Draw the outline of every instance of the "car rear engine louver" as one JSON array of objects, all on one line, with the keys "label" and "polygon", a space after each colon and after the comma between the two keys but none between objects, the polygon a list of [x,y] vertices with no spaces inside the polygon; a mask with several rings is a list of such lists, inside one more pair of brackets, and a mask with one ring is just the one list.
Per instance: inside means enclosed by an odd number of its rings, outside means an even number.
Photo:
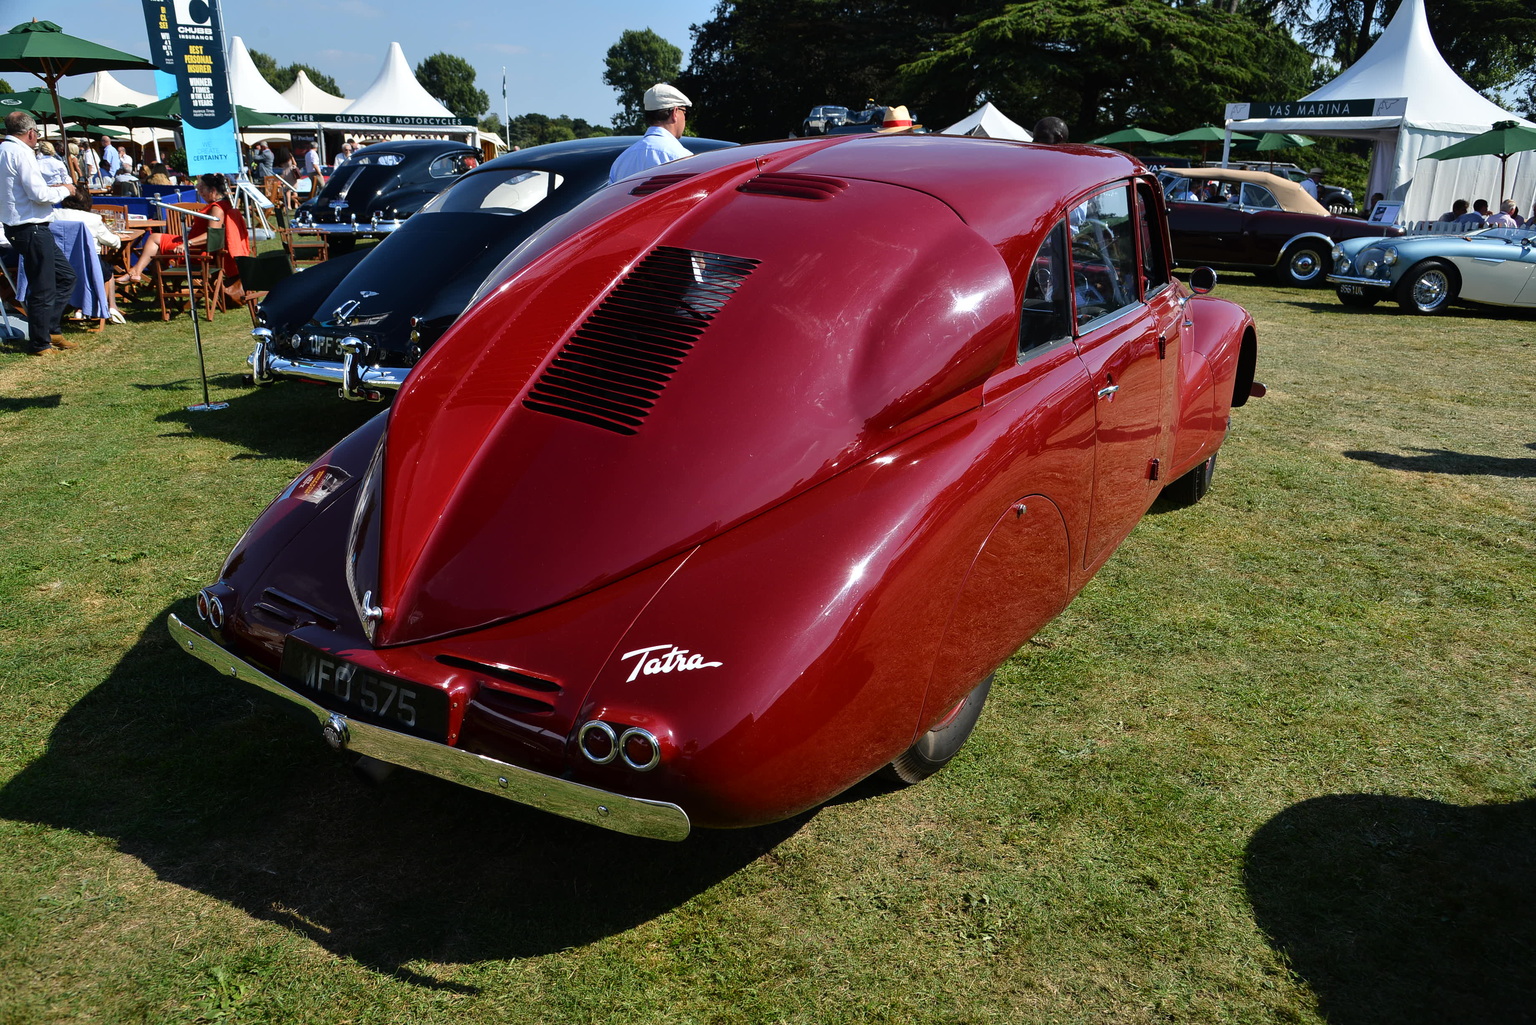
[{"label": "car rear engine louver", "polygon": [[784,172],[772,172],[758,175],[739,186],[738,191],[751,194],[769,195],[816,200],[826,200],[834,198],[849,187],[849,183],[840,179],[813,175]]},{"label": "car rear engine louver", "polygon": [[631,195],[641,196],[651,194],[694,176],[693,172],[672,173],[653,176],[642,181],[631,189]]},{"label": "car rear engine louver", "polygon": [[523,403],[526,408],[628,435],[634,435],[683,359],[759,260],[660,246],[644,257],[615,287],[568,340],[533,385]]}]

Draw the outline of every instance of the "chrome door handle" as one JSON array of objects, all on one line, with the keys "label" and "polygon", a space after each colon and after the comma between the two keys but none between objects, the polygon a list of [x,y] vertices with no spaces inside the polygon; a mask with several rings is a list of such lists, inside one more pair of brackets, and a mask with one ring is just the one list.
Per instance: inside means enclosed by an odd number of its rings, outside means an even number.
[{"label": "chrome door handle", "polygon": [[1102,398],[1111,396],[1119,390],[1119,385],[1111,385],[1101,389],[1097,393],[1098,397]]}]

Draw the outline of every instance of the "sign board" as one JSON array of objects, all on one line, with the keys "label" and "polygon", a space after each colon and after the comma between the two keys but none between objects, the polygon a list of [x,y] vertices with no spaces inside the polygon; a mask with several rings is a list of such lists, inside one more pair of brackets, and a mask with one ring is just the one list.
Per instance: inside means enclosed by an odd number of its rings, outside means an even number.
[{"label": "sign board", "polygon": [[473,127],[478,123],[472,118],[397,115],[351,115],[338,113],[333,115],[322,115],[327,124],[345,125],[398,127]]},{"label": "sign board", "polygon": [[1393,224],[1397,223],[1403,204],[1402,200],[1379,200],[1368,217],[1368,222],[1384,224]]},{"label": "sign board", "polygon": [[238,173],[241,166],[225,60],[223,38],[217,0],[142,0],[151,51],[150,58],[159,70],[175,75],[183,120],[183,130],[189,173]]},{"label": "sign board", "polygon": [[1402,117],[1406,112],[1406,97],[1389,98],[1329,100],[1322,101],[1251,102],[1227,104],[1225,117],[1229,121],[1276,118],[1323,118]]}]

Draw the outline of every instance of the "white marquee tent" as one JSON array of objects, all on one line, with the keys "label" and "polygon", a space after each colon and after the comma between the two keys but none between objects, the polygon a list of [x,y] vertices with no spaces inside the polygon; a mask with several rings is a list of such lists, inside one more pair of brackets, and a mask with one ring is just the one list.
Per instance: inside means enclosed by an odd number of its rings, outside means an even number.
[{"label": "white marquee tent", "polygon": [[[121,83],[107,71],[101,71],[92,76],[91,84],[80,97],[88,101],[107,106],[124,106],[128,105],[143,106],[157,101],[157,96],[135,90]],[[129,137],[136,143],[143,145],[156,144],[155,152],[158,157],[158,144],[175,139],[175,134],[167,129],[157,128],[129,128]]]},{"label": "white marquee tent", "polygon": [[1023,141],[1032,141],[1032,134],[1005,115],[988,101],[980,108],[967,117],[943,130],[942,134],[975,136]]},{"label": "white marquee tent", "polygon": [[280,95],[307,115],[321,116],[339,113],[353,102],[349,99],[328,93],[312,82],[305,71],[301,69],[292,85]]},{"label": "white marquee tent", "polygon": [[[1404,201],[1401,221],[1431,220],[1449,209],[1454,198],[1485,198],[1497,209],[1501,165],[1495,156],[1424,162],[1426,155],[1487,130],[1497,121],[1513,120],[1528,124],[1477,93],[1446,64],[1430,33],[1423,0],[1405,0],[1372,49],[1332,81],[1297,102],[1301,104],[1347,100],[1406,98],[1394,113],[1377,116],[1246,118],[1229,122],[1228,129],[1253,134],[1269,131],[1368,139],[1374,143],[1368,191]],[[1536,205],[1536,154],[1524,153],[1509,159],[1506,193],[1526,212]]]},{"label": "white marquee tent", "polygon": [[231,36],[229,43],[227,70],[233,102],[262,113],[296,115],[303,113],[299,107],[287,99],[269,84],[257,68],[240,36]]},{"label": "white marquee tent", "polygon": [[474,124],[462,124],[454,114],[425,90],[416,79],[398,42],[392,42],[380,71],[374,82],[341,112],[322,119],[322,128],[387,136],[413,134],[468,136],[472,145],[478,132]]}]

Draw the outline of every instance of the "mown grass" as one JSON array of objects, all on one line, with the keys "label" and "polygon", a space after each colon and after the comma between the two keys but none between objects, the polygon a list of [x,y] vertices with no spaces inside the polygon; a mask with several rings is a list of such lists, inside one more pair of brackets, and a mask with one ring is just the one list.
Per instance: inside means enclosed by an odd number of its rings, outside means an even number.
[{"label": "mown grass", "polygon": [[115,328],[54,359],[0,354],[0,816],[0,1025],[47,1022],[1361,1022],[1525,1021],[1536,1002],[1536,696],[1533,677],[1536,321],[1484,311],[1431,319],[1344,310],[1326,295],[1238,282],[1219,288],[1255,313],[1269,397],[1237,411],[1211,495],[1193,510],[1155,509],[1076,602],[1004,668],[973,742],[945,772],[908,791],[864,786],[817,812],[778,826],[665,845],[613,836],[407,773],[368,790],[289,717],[171,648],[162,621],[213,575],[240,531],[293,473],[373,412],[297,384],[250,392],[239,383],[247,327],[234,313],[203,331],[218,413],[185,412],[201,395],[187,320]]}]

